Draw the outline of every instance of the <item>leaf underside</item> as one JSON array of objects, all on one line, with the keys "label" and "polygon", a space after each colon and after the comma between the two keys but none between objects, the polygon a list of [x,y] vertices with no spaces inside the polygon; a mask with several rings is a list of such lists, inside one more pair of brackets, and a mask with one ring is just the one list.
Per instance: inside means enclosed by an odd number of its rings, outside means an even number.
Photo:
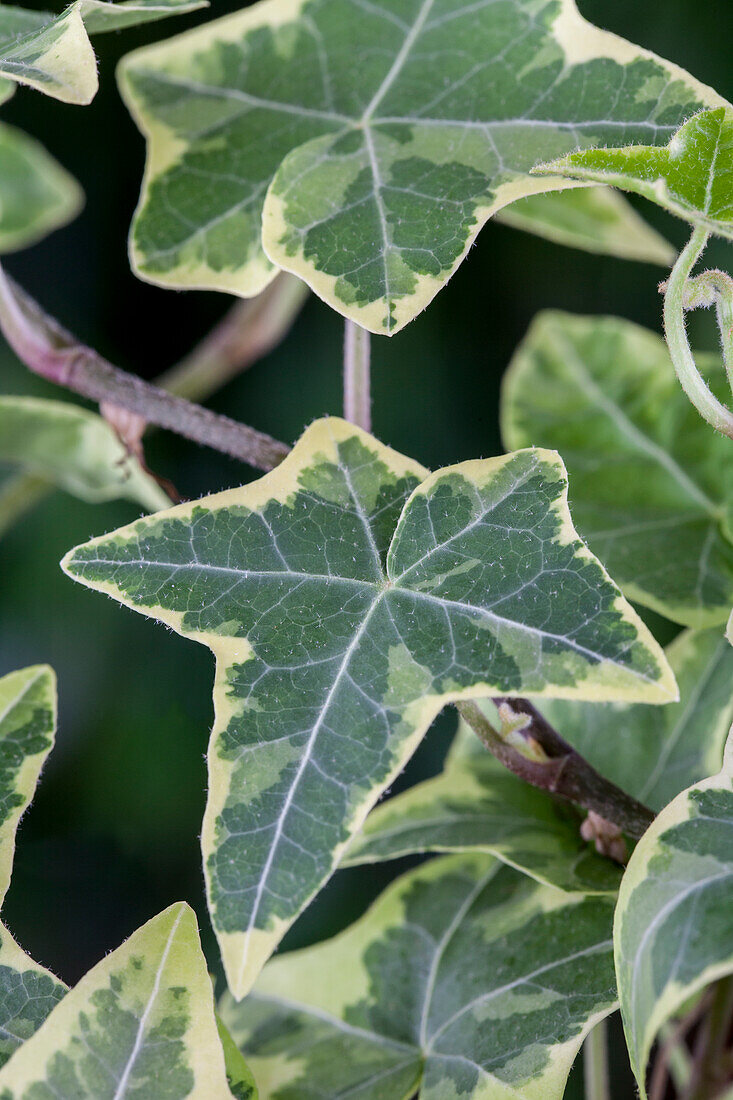
[{"label": "leaf underside", "polygon": [[[560,448],[573,486],[573,514],[581,532],[628,596],[685,626],[702,627],[725,623],[733,603],[733,451],[728,440],[710,430],[700,419],[679,386],[664,341],[655,334],[619,319],[583,317],[551,312],[539,314],[516,353],[504,382],[501,419],[504,444],[513,448],[533,444]],[[712,386],[722,394],[727,384],[719,355],[701,354],[696,358]]]},{"label": "leaf underside", "polygon": [[228,995],[219,1006],[222,1016],[253,1069],[263,1100],[300,1100],[305,1096],[333,1096],[342,1091],[357,1100],[406,1100],[419,1091],[420,1100],[509,1100],[560,1100],[569,1068],[586,1031],[614,1007],[615,993],[611,956],[612,900],[565,893],[538,884],[487,856],[476,853],[437,859],[395,881],[361,920],[332,941],[276,959],[267,966],[253,993],[238,1005]]},{"label": "leaf underside", "polygon": [[34,1100],[46,1096],[61,1100],[129,1100],[146,1095],[181,1100],[231,1100],[214,1015],[212,989],[200,945],[195,915],[184,903],[172,906],[138,930],[128,941],[93,968],[55,1008],[35,1034],[27,1040],[0,1071],[0,1099],[5,1100]]},{"label": "leaf underside", "polygon": [[121,68],[121,90],[149,145],[144,189],[132,232],[131,253],[138,275],[165,286],[214,288],[247,296],[258,293],[281,267],[296,273],[333,307],[373,332],[393,334],[423,309],[456,269],[486,219],[518,198],[562,187],[562,181],[529,176],[533,165],[581,146],[665,141],[691,112],[723,101],[676,67],[581,20],[572,0],[478,0],[262,0],[248,9],[127,57]]},{"label": "leaf underside", "polygon": [[654,1038],[662,1027],[688,1000],[714,980],[733,972],[733,779],[733,739],[729,741],[722,773],[687,789],[663,810],[636,848],[623,881],[617,910],[614,936],[619,992],[631,1062],[644,1098],[647,1062]]},{"label": "leaf underside", "polygon": [[733,239],[733,110],[722,107],[700,112],[680,127],[666,147],[633,146],[621,149],[597,149],[580,151],[544,166],[542,170],[552,174],[609,184],[641,195],[679,217],[725,238]]},{"label": "leaf underside", "polygon": [[98,502],[121,498],[133,500],[152,512],[166,507],[170,501],[151,476],[145,473],[136,459],[129,455],[109,424],[100,416],[73,404],[37,398],[0,396],[0,461],[19,465],[85,501]]},{"label": "leaf underside", "polygon": [[209,900],[232,991],[242,997],[290,923],[331,874],[339,856],[377,798],[399,772],[445,701],[500,692],[665,702],[677,692],[663,653],[575,534],[567,508],[564,469],[555,452],[529,451],[449,468],[426,478],[423,469],[342,420],[329,419],[312,424],[283,465],[259,482],[142,521],[71,551],[62,564],[71,576],[207,645],[216,654],[215,723],[209,755],[210,787],[203,837]]}]

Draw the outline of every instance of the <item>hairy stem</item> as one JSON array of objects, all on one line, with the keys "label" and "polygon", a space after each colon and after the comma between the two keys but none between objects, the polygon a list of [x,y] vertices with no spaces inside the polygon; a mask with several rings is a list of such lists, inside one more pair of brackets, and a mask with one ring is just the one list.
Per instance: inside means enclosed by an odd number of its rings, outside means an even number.
[{"label": "hairy stem", "polygon": [[689,277],[707,242],[708,232],[698,226],[693,231],[690,241],[678,258],[667,281],[664,302],[664,325],[666,339],[677,375],[686,394],[703,417],[718,431],[733,439],[733,413],[715,397],[698,371],[688,340],[685,321],[686,293]]},{"label": "hairy stem", "polygon": [[368,331],[347,318],[345,323],[344,344],[344,418],[367,431],[371,431],[370,355],[370,335]]},{"label": "hairy stem", "polygon": [[201,444],[206,445],[263,470],[269,470],[278,465],[289,451],[287,446],[252,428],[173,395],[112,365],[91,349],[80,344],[41,310],[37,303],[11,281],[0,267],[0,325],[9,344],[29,369],[50,381],[94,401],[112,404]]},{"label": "hairy stem", "polygon": [[280,343],[292,326],[310,293],[307,284],[287,273],[282,273],[256,298],[237,302],[226,314],[222,320],[191,353],[156,379],[156,384],[171,393],[191,401],[200,401],[250,367]]},{"label": "hairy stem", "polygon": [[608,1045],[607,1022],[603,1019],[591,1030],[585,1040],[583,1048],[583,1058],[585,1093],[585,1100],[611,1100],[608,1059]]},{"label": "hairy stem", "polygon": [[521,730],[521,736],[533,750],[527,755],[499,734],[475,702],[464,702],[457,704],[459,712],[490,751],[511,771],[527,782],[597,814],[617,826],[630,837],[640,838],[654,819],[652,811],[596,772],[594,768],[562,738],[528,700],[519,698],[496,698],[494,704],[506,707],[512,716],[523,717],[528,720]]}]

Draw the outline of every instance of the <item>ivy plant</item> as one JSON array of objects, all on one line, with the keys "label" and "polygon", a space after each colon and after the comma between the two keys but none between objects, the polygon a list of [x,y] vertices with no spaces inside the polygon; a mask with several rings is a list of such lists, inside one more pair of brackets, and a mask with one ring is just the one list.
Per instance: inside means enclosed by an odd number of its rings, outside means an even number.
[{"label": "ivy plant", "polygon": [[[243,298],[183,361],[151,382],[117,366],[81,341],[0,268],[0,325],[10,350],[42,388],[0,395],[0,532],[18,533],[24,516],[56,489],[121,517],[65,543],[65,576],[207,647],[215,659],[206,802],[200,833],[206,900],[134,905],[138,917],[81,979],[66,982],[32,959],[0,925],[0,1100],[560,1100],[582,1046],[586,1100],[622,1099],[609,1074],[607,1017],[620,1008],[631,1067],[644,1100],[718,1100],[733,1095],[732,741],[733,650],[733,279],[718,269],[692,274],[708,238],[733,239],[733,110],[722,96],[677,66],[584,20],[571,0],[266,0],[201,23],[200,0],[77,0],[59,13],[0,6],[0,102],[22,84],[75,108],[92,102],[99,80],[90,36],[183,15],[189,29],[123,57],[118,89],[147,143],[147,162],[129,239],[132,272],[159,287],[223,291]],[[451,464],[433,471],[371,432],[370,333],[392,336],[418,317],[457,269],[491,217],[558,245],[667,267],[663,337],[623,318],[543,311],[506,366],[499,413],[506,454],[466,459],[457,440]],[[343,405],[312,421],[297,393],[285,395],[299,428],[294,446],[200,403],[284,338],[310,290],[344,317]],[[42,663],[0,678],[0,904],[10,883],[16,832],[57,732],[55,675]],[[82,189],[35,139],[0,122],[0,252],[18,252],[79,214]],[[235,487],[185,498],[147,452],[145,433],[157,426],[239,461]],[[367,879],[370,865],[384,887],[370,907],[322,921],[325,899]],[[693,229],[680,254],[619,190],[650,200]],[[684,316],[715,306],[721,352],[691,352]],[[458,712],[451,749],[418,783],[411,763]],[[136,694],[118,649],[107,670],[116,693]],[[166,668],[151,662],[149,673],[162,700],[168,690]],[[109,661],[103,645],[75,691]],[[53,397],[55,384],[100,408]],[[449,361],[458,390],[462,364]]]}]

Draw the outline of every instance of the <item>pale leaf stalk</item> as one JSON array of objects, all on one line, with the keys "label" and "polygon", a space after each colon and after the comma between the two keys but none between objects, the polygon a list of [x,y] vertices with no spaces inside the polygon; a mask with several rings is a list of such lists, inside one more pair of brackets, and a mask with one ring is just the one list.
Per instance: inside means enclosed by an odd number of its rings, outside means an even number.
[{"label": "pale leaf stalk", "polygon": [[685,315],[688,279],[708,240],[708,231],[701,227],[695,227],[689,242],[678,258],[667,281],[664,302],[664,324],[666,340],[677,376],[687,396],[703,417],[716,430],[733,439],[733,413],[716,398],[699,372],[692,353],[687,336]]},{"label": "pale leaf stalk", "polygon": [[508,708],[517,716],[524,715],[530,720],[520,730],[528,745],[528,752],[520,751],[515,742],[511,744],[493,726],[475,702],[462,702],[457,705],[459,712],[487,748],[512,772],[529,783],[597,814],[616,825],[630,837],[640,838],[655,818],[653,812],[602,776],[562,738],[528,700],[519,698],[500,698],[493,700],[497,705]]},{"label": "pale leaf stalk", "polygon": [[34,300],[12,282],[0,267],[0,325],[9,344],[30,370],[52,382],[98,403],[107,402],[143,417],[147,421],[266,471],[278,465],[289,451],[287,445],[249,427],[171,394],[112,365],[91,349],[80,344],[40,308]]},{"label": "pale leaf stalk", "polygon": [[608,1039],[607,1022],[603,1019],[591,1030],[585,1040],[583,1048],[583,1058],[585,1093],[585,1100],[611,1100],[608,1058]]},{"label": "pale leaf stalk", "polygon": [[369,432],[371,431],[370,349],[370,332],[348,318],[345,322],[344,343],[344,419]]},{"label": "pale leaf stalk", "polygon": [[709,269],[694,277],[689,279],[685,290],[684,309],[691,310],[715,306],[724,363],[729,383],[733,391],[733,277],[718,269]]}]

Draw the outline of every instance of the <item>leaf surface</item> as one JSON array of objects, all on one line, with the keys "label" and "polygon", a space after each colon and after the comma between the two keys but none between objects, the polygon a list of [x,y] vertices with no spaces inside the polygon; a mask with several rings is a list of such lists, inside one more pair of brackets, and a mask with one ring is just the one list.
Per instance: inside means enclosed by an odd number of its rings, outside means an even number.
[{"label": "leaf surface", "polygon": [[33,1100],[46,1096],[61,1100],[130,1100],[147,1095],[174,1100],[231,1100],[214,1016],[212,987],[200,946],[195,916],[188,906],[179,902],[151,920],[95,967],[60,1002],[37,1032],[19,1049],[0,1072],[0,1097],[4,1100]]},{"label": "leaf surface", "polygon": [[67,992],[66,986],[45,969],[33,961],[15,942],[5,927],[0,924],[0,1069],[15,1051],[35,1033]]},{"label": "leaf surface", "polygon": [[622,883],[614,930],[616,966],[623,1017],[631,1061],[642,1095],[646,1097],[645,1080],[650,1048],[660,1028],[687,1001],[713,981],[733,971],[733,739],[729,739],[723,771],[681,793],[661,813],[639,843],[629,863]]},{"label": "leaf surface", "polygon": [[125,0],[118,4],[103,0],[76,0],[60,14],[32,10],[5,4],[0,4],[0,77],[4,78],[0,92],[0,101],[12,94],[14,83],[26,84],[64,102],[87,105],[94,97],[98,88],[97,65],[89,34],[126,27],[205,6],[206,0]]},{"label": "leaf surface", "polygon": [[510,204],[497,213],[496,220],[510,226],[545,238],[553,242],[587,251],[670,267],[676,256],[674,248],[638,215],[632,206],[613,189],[604,187],[583,187],[527,196]]},{"label": "leaf surface", "polygon": [[682,125],[665,147],[634,145],[626,148],[581,150],[544,166],[542,171],[581,180],[597,181],[639,194],[679,217],[725,238],[733,239],[733,109],[720,107],[698,113]]},{"label": "leaf surface", "polygon": [[159,45],[130,54],[121,68],[121,91],[150,145],[141,204],[132,229],[131,253],[138,275],[165,286],[214,288],[247,296],[258,293],[281,267],[297,274],[334,308],[374,332],[393,334],[425,307],[458,266],[487,218],[520,197],[559,188],[563,181],[529,176],[532,165],[580,146],[638,141],[663,143],[692,111],[724,101],[678,68],[585,22],[571,0],[478,0],[368,0],[263,0],[253,6]]},{"label": "leaf surface", "polygon": [[[474,740],[476,752],[452,753],[441,775],[415,786],[375,807],[339,866],[352,866],[429,852],[455,852],[477,850],[491,853],[539,881],[565,890],[592,893],[616,893],[621,873],[614,863],[597,855],[580,836],[581,816],[574,809],[512,775],[486,750],[470,728],[460,733],[460,742]],[[580,704],[566,704],[569,711]]]},{"label": "leaf surface", "polygon": [[0,254],[27,247],[73,219],[83,204],[83,195],[78,184],[46,151],[41,144],[13,127],[0,124]]},{"label": "leaf surface", "polygon": [[270,962],[251,996],[238,1005],[227,995],[220,1006],[224,1020],[255,1072],[262,1100],[300,1100],[305,1096],[335,1096],[340,1092],[357,1100],[406,1100],[418,1091],[421,1100],[510,1100],[560,1100],[568,1072],[585,1032],[614,1007],[615,995],[611,957],[612,900],[564,893],[539,884],[483,854],[442,857],[396,880],[362,919],[333,940]]},{"label": "leaf surface", "polygon": [[[532,444],[559,448],[569,469],[573,491],[573,513],[581,532],[628,596],[683,625],[703,627],[725,622],[733,602],[733,450],[727,441],[701,421],[678,385],[665,343],[655,334],[619,319],[582,317],[548,311],[539,315],[515,354],[505,379],[501,413],[504,444],[513,448]],[[704,353],[697,358],[712,385],[722,393],[726,383],[720,357]]]},{"label": "leaf surface", "polygon": [[661,649],[575,534],[567,508],[565,472],[555,452],[529,451],[451,467],[429,476],[422,468],[340,419],[326,419],[312,425],[279,468],[253,484],[174,509],[74,549],[62,563],[69,575],[209,646],[216,655],[215,722],[209,754],[210,786],[202,839],[212,914],[232,991],[242,997],[289,925],[330,875],[345,847],[381,793],[398,773],[445,702],[494,692],[667,701],[677,690]]},{"label": "leaf surface", "polygon": [[17,464],[86,501],[98,502],[119,498],[131,499],[152,512],[166,507],[170,502],[153,478],[144,472],[135,458],[129,455],[113,430],[101,416],[69,403],[37,398],[0,396],[0,461]]}]

